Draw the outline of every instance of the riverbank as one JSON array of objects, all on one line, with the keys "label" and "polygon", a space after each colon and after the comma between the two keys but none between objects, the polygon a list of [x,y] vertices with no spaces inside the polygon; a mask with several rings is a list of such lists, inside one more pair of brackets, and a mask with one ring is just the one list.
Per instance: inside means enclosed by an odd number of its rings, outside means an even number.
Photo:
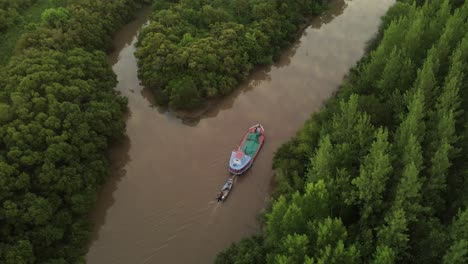
[{"label": "riverbank", "polygon": [[88,212],[94,202],[97,189],[107,176],[106,151],[110,142],[123,136],[124,123],[121,117],[126,101],[117,95],[113,89],[117,80],[106,61],[105,52],[109,45],[106,41],[128,19],[143,1],[122,1],[116,2],[83,0],[78,3],[62,8],[49,9],[41,16],[42,20],[33,30],[22,35],[21,45],[0,74],[0,167],[2,172],[0,179],[0,234],[0,262],[8,264],[25,263],[78,263],[83,261],[89,234]]},{"label": "riverbank", "polygon": [[273,1],[256,2],[223,0],[218,2],[206,3],[160,1],[155,7],[151,22],[143,31],[139,40],[136,55],[139,60],[139,75],[144,85],[152,90],[158,104],[181,110],[193,110],[203,106],[206,99],[211,99],[229,95],[241,82],[247,78],[253,67],[261,65],[270,65],[290,43],[308,16],[320,14],[325,8],[325,2],[320,0],[300,1],[291,1],[286,4]]},{"label": "riverbank", "polygon": [[[182,120],[186,125],[195,125],[204,117],[217,110],[223,102],[232,95],[230,94],[215,98],[206,98],[200,106],[195,109],[189,110],[185,110],[175,109],[158,105],[158,108],[162,111],[170,111],[173,115]],[[246,79],[246,80],[240,82],[239,87],[247,86],[251,79],[255,79],[255,75],[261,72],[268,72],[272,65],[264,65],[258,66],[257,64],[251,71]],[[303,35],[305,31],[313,22],[318,16],[311,16],[305,19],[306,21],[299,25],[299,27],[296,33],[291,39],[294,40],[298,40]],[[334,13],[344,5],[338,1],[329,1],[327,7],[323,9],[333,10],[334,11],[324,13],[321,17],[329,16],[329,13]],[[288,52],[292,48],[286,46],[278,53]],[[239,92],[235,90],[231,93],[237,94]],[[151,99],[152,103],[156,103],[155,99]],[[323,20],[330,20],[333,18],[327,18]],[[294,43],[290,43],[291,46]]]},{"label": "riverbank", "polygon": [[281,147],[275,156],[274,164],[279,176],[277,193],[281,194],[273,203],[271,211],[266,214],[263,232],[232,246],[218,256],[216,263],[317,263],[403,263],[415,261],[427,263],[463,263],[468,253],[462,248],[468,236],[458,233],[468,225],[468,211],[466,207],[466,152],[466,126],[468,103],[466,90],[468,49],[467,20],[468,3],[461,4],[455,1],[428,1],[420,5],[402,0],[392,8],[384,18],[387,23],[381,41],[372,52],[353,69],[337,95],[320,111],[313,114],[296,136]]},{"label": "riverbank", "polygon": [[[172,113],[157,108],[151,101],[150,93],[140,85],[137,72],[137,63],[134,56],[137,26],[122,33],[126,40],[121,51],[113,55],[111,61],[117,61],[112,67],[119,81],[116,89],[128,98],[129,112],[127,127],[128,142],[113,153],[117,172],[105,185],[99,197],[93,216],[96,226],[93,232],[93,240],[87,256],[88,263],[211,263],[219,251],[243,237],[260,232],[261,228],[257,219],[258,215],[266,206],[271,189],[273,155],[277,148],[295,134],[312,112],[317,111],[336,90],[347,72],[363,55],[366,43],[377,30],[379,19],[393,2],[364,0],[346,1],[336,0],[328,11],[313,19],[298,41],[283,53],[274,65],[257,70],[234,92],[191,124],[187,125]],[[227,167],[230,153],[238,144],[248,127],[261,122],[266,129],[266,143],[250,171],[238,179],[228,200],[221,206],[214,202],[215,195],[228,176]]]}]

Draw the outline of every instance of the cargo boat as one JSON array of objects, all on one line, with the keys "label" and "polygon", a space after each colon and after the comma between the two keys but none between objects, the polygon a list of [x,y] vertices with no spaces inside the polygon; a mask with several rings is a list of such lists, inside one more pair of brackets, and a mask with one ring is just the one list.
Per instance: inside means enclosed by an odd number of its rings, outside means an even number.
[{"label": "cargo boat", "polygon": [[243,138],[237,150],[232,152],[229,164],[229,172],[236,175],[240,175],[249,169],[252,165],[260,150],[263,145],[265,137],[264,132],[265,132],[263,126],[258,124],[249,128],[247,132]]}]

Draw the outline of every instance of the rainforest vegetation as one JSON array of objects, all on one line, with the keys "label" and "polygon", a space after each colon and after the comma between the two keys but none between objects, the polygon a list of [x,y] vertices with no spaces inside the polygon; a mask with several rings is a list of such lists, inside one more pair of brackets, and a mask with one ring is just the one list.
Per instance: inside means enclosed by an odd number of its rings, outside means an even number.
[{"label": "rainforest vegetation", "polygon": [[40,22],[42,13],[45,10],[49,8],[54,8],[66,6],[68,2],[74,0],[19,0],[21,1],[13,0],[0,0],[0,65],[4,65],[7,64],[14,51],[18,39],[26,32],[34,29],[34,24]]},{"label": "rainforest vegetation", "polygon": [[138,59],[140,78],[145,86],[152,88],[158,103],[178,109],[189,109],[201,106],[204,99],[222,96],[230,93],[250,72],[254,66],[271,63],[278,56],[281,49],[287,46],[298,31],[298,27],[303,23],[305,18],[323,9],[323,0],[195,0],[169,1],[156,1],[151,23],[140,34],[136,55]]},{"label": "rainforest vegetation", "polygon": [[322,263],[326,264],[341,263],[468,263],[468,148],[468,2],[444,0],[416,1],[398,1],[384,16],[378,44],[349,74],[339,93],[320,112],[313,114],[296,137],[281,147],[276,154],[274,164],[277,174],[277,192],[270,210],[265,216],[263,233],[235,244],[218,255],[216,263]]},{"label": "rainforest vegetation", "polygon": [[36,2],[38,0],[0,0],[0,32],[4,31],[17,23],[21,16],[20,15],[23,11]]},{"label": "rainforest vegetation", "polygon": [[[275,198],[265,218],[264,232],[233,245],[218,256],[216,263],[468,263],[468,257],[468,87],[468,3],[462,0],[401,0],[386,15],[372,50],[350,73],[337,96],[310,118],[296,137],[279,149],[273,162],[278,177]],[[2,35],[15,43],[15,54],[0,71],[0,264],[45,263],[52,264],[83,263],[89,236],[88,212],[95,200],[96,192],[108,173],[106,154],[109,144],[122,136],[124,129],[122,115],[127,101],[114,93],[116,78],[106,61],[106,52],[111,49],[111,36],[146,0],[76,0],[41,12],[40,22],[28,25],[28,31],[18,40]],[[323,9],[322,0],[197,0],[165,1],[155,1],[152,22],[141,34],[137,54],[142,82],[153,89],[160,104],[189,109],[200,106],[205,99],[226,95],[245,78],[254,66],[271,63],[294,36],[305,18]],[[24,11],[40,1],[16,1],[0,0],[0,32],[7,32],[23,19]]]},{"label": "rainforest vegetation", "polygon": [[[94,202],[97,189],[107,174],[106,151],[110,141],[122,136],[124,128],[122,112],[126,107],[126,100],[116,95],[113,89],[116,83],[116,78],[106,60],[105,51],[110,48],[112,34],[129,19],[144,1],[122,0],[111,1],[101,0],[78,0],[65,7],[51,8],[42,13],[40,22],[31,26],[31,31],[23,35],[16,45],[17,53],[0,72],[0,264],[34,263],[83,263],[89,237],[88,211]],[[18,10],[31,1],[5,1],[20,3]]]}]

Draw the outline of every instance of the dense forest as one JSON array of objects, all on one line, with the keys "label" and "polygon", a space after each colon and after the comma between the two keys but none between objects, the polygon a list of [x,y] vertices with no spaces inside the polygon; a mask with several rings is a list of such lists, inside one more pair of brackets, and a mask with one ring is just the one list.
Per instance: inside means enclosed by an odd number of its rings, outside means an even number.
[{"label": "dense forest", "polygon": [[281,147],[276,154],[274,164],[277,174],[277,190],[274,202],[266,215],[262,234],[246,239],[232,246],[218,255],[216,263],[379,263],[468,263],[468,158],[468,2],[444,0],[418,1],[400,1],[389,10],[382,23],[381,30],[373,50],[350,72],[336,97],[328,102],[320,112],[313,114],[296,137]]},{"label": "dense forest", "polygon": [[6,30],[15,24],[21,16],[20,15],[23,11],[36,2],[38,0],[0,0],[0,33]]},{"label": "dense forest", "polygon": [[151,18],[151,23],[140,34],[136,55],[138,59],[140,78],[145,86],[153,89],[157,103],[179,109],[192,109],[202,105],[204,99],[222,96],[230,93],[240,82],[246,78],[254,66],[271,63],[278,56],[281,49],[288,45],[297,32],[299,27],[306,17],[323,10],[323,0],[219,0],[171,1],[156,1],[155,10]]},{"label": "dense forest", "polygon": [[75,0],[22,0],[18,1],[14,0],[0,0],[0,66],[6,65],[13,54],[18,40],[20,39],[23,34],[34,29],[36,24],[40,22],[42,13],[47,9],[67,6],[67,3]]},{"label": "dense forest", "polygon": [[116,78],[107,62],[105,53],[110,47],[112,33],[125,23],[145,1],[121,0],[112,1],[98,0],[78,0],[68,6],[46,10],[42,15],[41,22],[35,25],[17,44],[17,52],[0,73],[0,263],[8,264],[29,263],[83,263],[89,237],[88,211],[94,202],[97,190],[107,174],[106,150],[110,142],[122,136],[124,129],[122,112],[126,107],[126,100],[116,95],[113,89],[116,83]]}]

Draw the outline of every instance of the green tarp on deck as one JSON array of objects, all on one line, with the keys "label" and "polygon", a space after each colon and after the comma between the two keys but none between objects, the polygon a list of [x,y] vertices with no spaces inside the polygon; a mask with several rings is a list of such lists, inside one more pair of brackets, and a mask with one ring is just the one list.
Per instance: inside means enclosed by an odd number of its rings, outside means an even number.
[{"label": "green tarp on deck", "polygon": [[255,154],[259,146],[258,136],[259,138],[260,134],[256,133],[249,133],[241,149],[245,154],[251,157],[253,157]]}]

